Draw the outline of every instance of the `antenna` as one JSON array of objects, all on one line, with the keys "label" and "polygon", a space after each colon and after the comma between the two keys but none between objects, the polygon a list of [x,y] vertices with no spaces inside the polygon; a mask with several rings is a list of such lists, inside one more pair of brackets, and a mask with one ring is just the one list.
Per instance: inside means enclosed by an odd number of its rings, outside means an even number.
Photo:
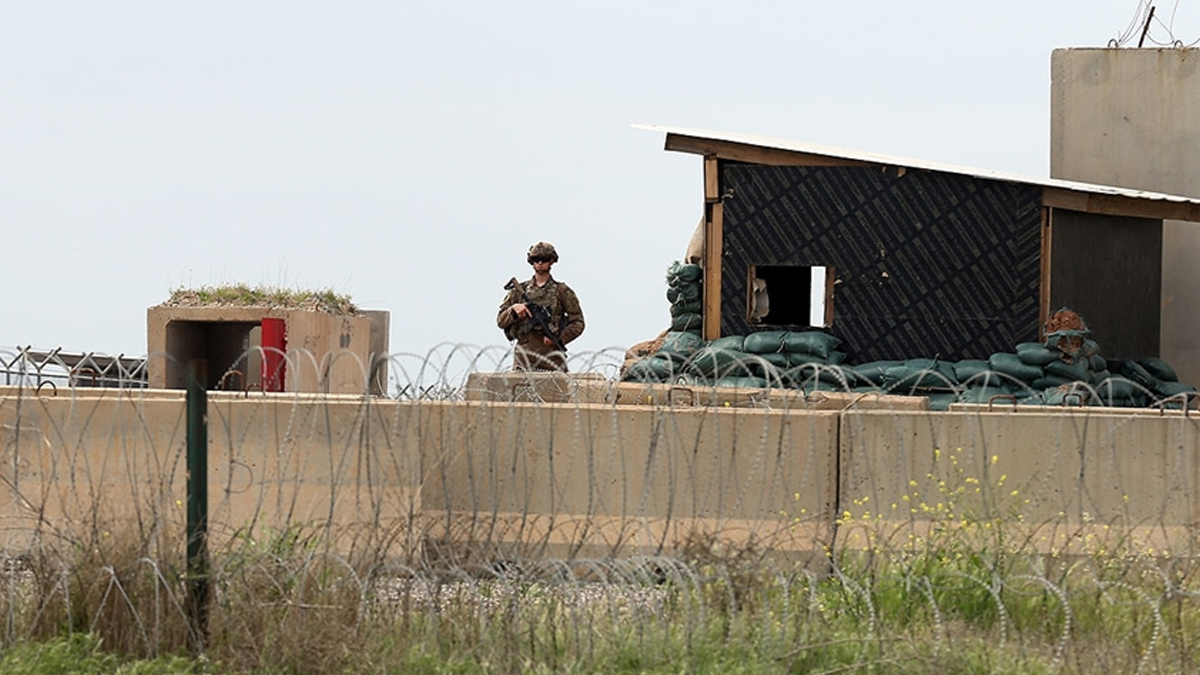
[{"label": "antenna", "polygon": [[1138,44],[1138,48],[1142,48],[1144,42],[1154,15],[1155,10],[1155,6],[1151,5],[1146,19],[1143,28]]}]

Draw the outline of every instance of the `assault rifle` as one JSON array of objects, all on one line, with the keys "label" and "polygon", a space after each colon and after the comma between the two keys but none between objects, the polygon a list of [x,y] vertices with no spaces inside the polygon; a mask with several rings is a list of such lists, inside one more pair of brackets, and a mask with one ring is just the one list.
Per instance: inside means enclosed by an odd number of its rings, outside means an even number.
[{"label": "assault rifle", "polygon": [[545,336],[552,340],[556,349],[561,352],[566,352],[566,347],[559,335],[551,329],[551,315],[547,308],[530,300],[524,290],[524,286],[514,277],[503,287],[507,290],[514,290],[518,293],[520,300],[530,311],[530,319],[535,327],[539,328]]}]

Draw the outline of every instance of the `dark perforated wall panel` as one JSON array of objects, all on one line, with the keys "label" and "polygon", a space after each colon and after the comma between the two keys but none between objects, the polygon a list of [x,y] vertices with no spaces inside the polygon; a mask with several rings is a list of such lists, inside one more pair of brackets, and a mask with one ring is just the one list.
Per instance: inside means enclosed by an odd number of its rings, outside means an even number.
[{"label": "dark perforated wall panel", "polygon": [[[749,265],[833,266],[836,270],[833,333],[844,339],[855,362],[937,356],[944,359],[983,358],[996,351],[1011,351],[1016,343],[1038,338],[1041,235],[1040,193],[1037,188],[958,175],[910,170],[902,175],[891,169],[836,167],[778,167],[727,163],[721,168],[724,220],[721,334],[744,334],[758,329],[746,320]],[[768,293],[786,293],[788,289],[768,289]]]},{"label": "dark perforated wall panel", "polygon": [[1051,310],[1068,306],[1083,317],[1105,356],[1111,358],[1141,358],[1158,356],[1160,340],[1160,294],[1162,282],[1162,220],[1099,215],[1054,209],[1051,279]]}]

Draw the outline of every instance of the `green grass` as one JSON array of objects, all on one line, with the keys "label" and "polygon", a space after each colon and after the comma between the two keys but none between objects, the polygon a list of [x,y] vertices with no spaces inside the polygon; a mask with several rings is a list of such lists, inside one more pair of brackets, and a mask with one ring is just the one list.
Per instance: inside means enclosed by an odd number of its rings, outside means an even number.
[{"label": "green grass", "polygon": [[842,520],[864,532],[857,540],[875,545],[830,551],[829,564],[818,569],[787,566],[755,542],[737,544],[699,533],[674,544],[677,566],[641,561],[610,561],[588,568],[589,581],[564,576],[560,567],[483,577],[487,553],[480,548],[471,565],[428,559],[399,564],[364,553],[333,555],[324,529],[299,527],[240,532],[214,553],[209,639],[203,664],[183,657],[191,646],[183,610],[182,541],[163,533],[181,531],[175,522],[130,534],[97,525],[96,535],[56,548],[50,540],[20,563],[21,575],[0,574],[0,673],[196,673],[283,675],[326,673],[400,674],[549,673],[856,673],[920,675],[951,673],[1184,673],[1200,670],[1200,574],[1193,559],[1157,556],[1102,540],[1072,558],[1021,550],[995,531],[1017,525],[1006,516],[967,519],[953,483],[931,500],[934,525],[918,538],[886,540],[887,523],[850,514]]},{"label": "green grass", "polygon": [[92,635],[81,633],[75,633],[41,642],[17,644],[0,653],[0,671],[6,675],[190,675],[205,672],[203,662],[189,659],[179,656],[165,656],[150,660],[143,660],[123,658],[103,650],[99,639]]},{"label": "green grass", "polygon": [[[347,583],[348,575],[296,551],[305,562],[278,557],[278,546],[269,557],[241,560],[237,572],[222,580],[212,619],[212,636],[204,668],[180,656],[184,643],[154,645],[152,660],[141,640],[128,640],[129,630],[106,622],[128,622],[129,618],[78,605],[85,624],[99,615],[95,633],[65,632],[13,643],[0,653],[0,672],[39,675],[54,673],[259,673],[277,675],[308,673],[895,673],[921,675],[948,673],[1033,673],[1190,672],[1200,659],[1193,637],[1200,629],[1191,573],[1167,586],[1148,560],[1113,579],[1084,563],[1052,576],[1036,571],[1033,559],[1018,559],[1002,570],[978,560],[927,566],[916,574],[910,564],[847,565],[842,576],[776,573],[737,577],[724,572],[689,583],[673,580],[647,586],[596,585],[597,595],[582,604],[574,594],[586,587],[542,579],[457,581],[441,586],[445,602],[430,603],[428,593],[399,594],[387,601],[364,599]],[[146,625],[154,617],[149,595],[128,577],[126,590]],[[743,586],[733,594],[727,585],[734,579]]]},{"label": "green grass", "polygon": [[228,284],[217,286],[204,286],[192,289],[180,288],[173,290],[166,304],[180,306],[237,306],[276,307],[292,309],[302,309],[337,314],[354,314],[359,311],[349,295],[339,294],[330,289],[320,290],[301,290],[259,285],[251,286],[244,284]]}]

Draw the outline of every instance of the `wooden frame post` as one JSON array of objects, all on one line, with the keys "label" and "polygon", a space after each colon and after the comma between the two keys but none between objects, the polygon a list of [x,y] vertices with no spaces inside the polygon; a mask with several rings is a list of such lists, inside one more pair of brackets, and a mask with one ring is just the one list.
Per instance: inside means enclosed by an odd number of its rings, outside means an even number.
[{"label": "wooden frame post", "polygon": [[704,212],[705,224],[703,286],[703,306],[702,337],[706,340],[712,340],[720,337],[721,321],[721,294],[723,239],[723,208],[719,196],[719,162],[716,156],[705,156],[704,164],[705,208]]},{"label": "wooden frame post", "polygon": [[1040,277],[1039,302],[1039,316],[1038,337],[1039,341],[1045,340],[1045,327],[1050,313],[1051,291],[1053,222],[1053,207],[1043,206],[1042,211]]}]

